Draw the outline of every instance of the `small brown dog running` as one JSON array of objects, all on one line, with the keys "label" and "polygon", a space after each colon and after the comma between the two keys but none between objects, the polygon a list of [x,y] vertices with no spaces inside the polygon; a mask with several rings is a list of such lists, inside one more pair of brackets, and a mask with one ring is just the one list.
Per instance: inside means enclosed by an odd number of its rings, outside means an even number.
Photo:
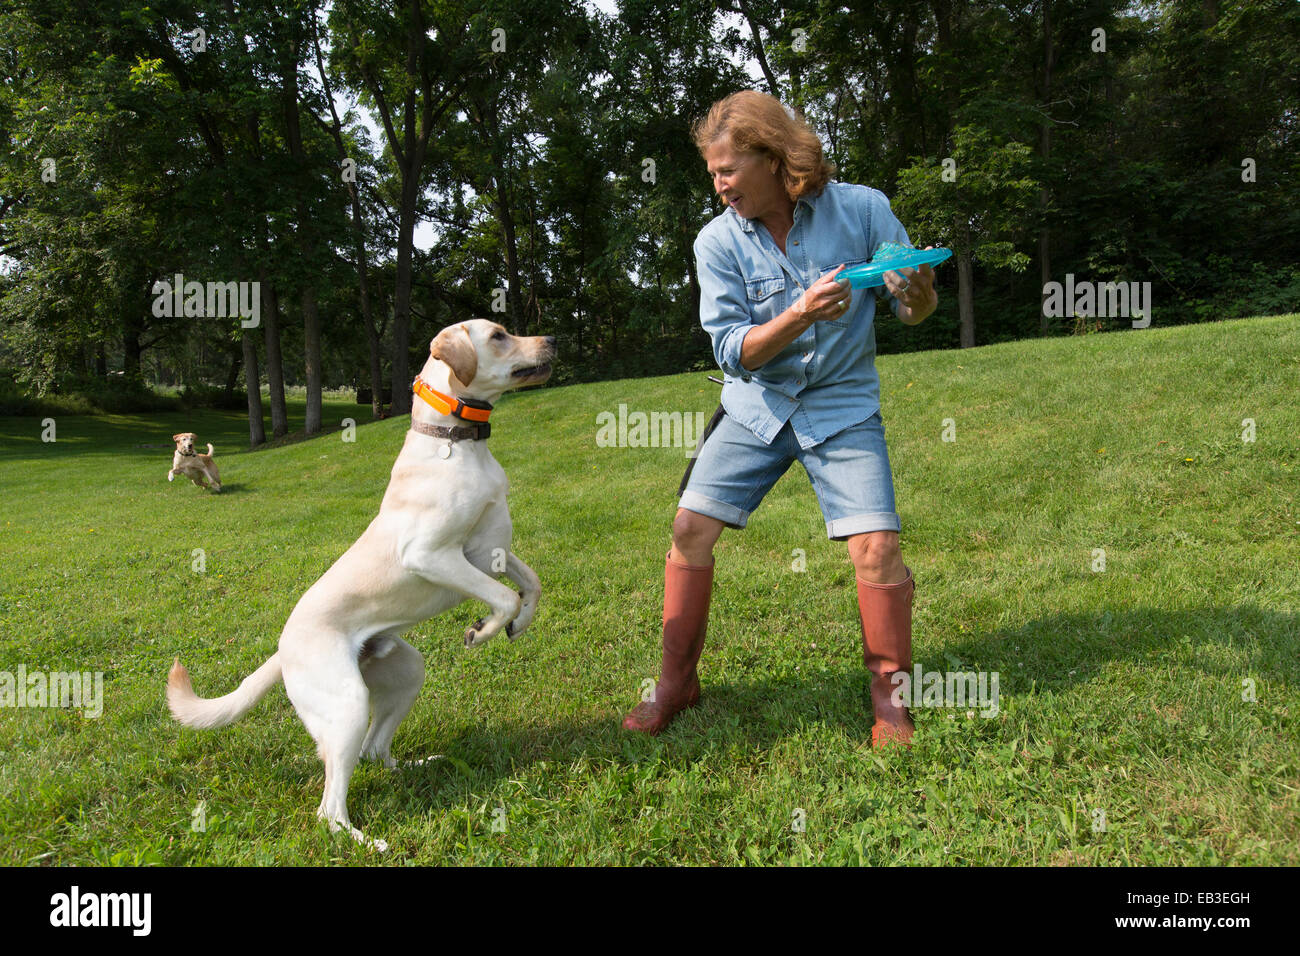
[{"label": "small brown dog running", "polygon": [[172,467],[166,476],[170,483],[178,474],[188,477],[198,486],[206,488],[210,487],[217,492],[221,492],[221,484],[218,469],[212,457],[214,449],[210,442],[207,446],[207,454],[197,453],[195,449],[196,433],[180,433],[173,436],[176,445]]}]

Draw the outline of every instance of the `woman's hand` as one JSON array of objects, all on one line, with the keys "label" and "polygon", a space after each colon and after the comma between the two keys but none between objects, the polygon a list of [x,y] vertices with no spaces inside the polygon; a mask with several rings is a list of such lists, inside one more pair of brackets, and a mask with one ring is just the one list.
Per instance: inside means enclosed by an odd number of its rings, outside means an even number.
[{"label": "woman's hand", "polygon": [[[887,272],[882,276],[890,293],[901,303],[898,314],[901,321],[907,324],[916,324],[928,317],[937,306],[937,293],[934,287],[934,272],[931,266],[927,264],[917,269],[906,268],[902,270]],[[935,247],[927,246],[927,250]]]},{"label": "woman's hand", "polygon": [[851,303],[852,289],[847,280],[843,283],[836,282],[834,277],[845,267],[841,264],[821,277],[806,290],[793,304],[792,310],[803,318],[809,326],[814,322],[842,318],[848,311]]}]

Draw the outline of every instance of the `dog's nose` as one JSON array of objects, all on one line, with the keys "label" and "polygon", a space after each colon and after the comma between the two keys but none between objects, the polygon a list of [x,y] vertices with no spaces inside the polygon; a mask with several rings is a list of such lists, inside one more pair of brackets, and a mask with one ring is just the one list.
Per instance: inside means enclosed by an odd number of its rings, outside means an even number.
[{"label": "dog's nose", "polygon": [[553,350],[555,349],[556,345],[556,338],[553,336],[545,336],[544,341],[547,346]]}]

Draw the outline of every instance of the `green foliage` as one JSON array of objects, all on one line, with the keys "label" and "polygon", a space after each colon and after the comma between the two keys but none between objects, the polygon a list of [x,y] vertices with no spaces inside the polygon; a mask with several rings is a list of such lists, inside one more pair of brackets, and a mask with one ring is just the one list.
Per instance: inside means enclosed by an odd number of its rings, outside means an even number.
[{"label": "green foliage", "polygon": [[1259,262],[1241,263],[1229,256],[1211,255],[1207,264],[1211,273],[1223,277],[1217,285],[1214,297],[1208,301],[1195,301],[1186,303],[1199,322],[1239,317],[1252,314],[1280,314],[1300,311],[1300,265],[1278,268],[1271,267]]},{"label": "green foliage", "polygon": [[963,125],[954,130],[951,155],[942,158],[953,162],[949,182],[940,159],[915,159],[912,165],[899,172],[894,213],[907,225],[915,243],[949,246],[959,255],[969,255],[985,266],[1023,272],[1031,260],[1016,248],[1016,240],[1022,240],[1031,221],[1030,211],[1040,185],[1027,174],[1031,150],[1021,143],[998,143],[990,131]]},{"label": "green foliage", "polygon": [[102,378],[90,376],[68,378],[61,383],[57,392],[34,396],[17,386],[12,379],[0,379],[0,414],[8,415],[65,414],[104,414],[173,411],[186,407],[197,407],[204,403],[192,397],[178,397],[159,394],[137,376],[127,376],[119,373]]},{"label": "green foliage", "polygon": [[246,393],[241,388],[228,394],[225,389],[201,383],[185,385],[179,392],[179,400],[184,407],[192,409],[199,408],[208,408],[238,411],[247,407]]}]

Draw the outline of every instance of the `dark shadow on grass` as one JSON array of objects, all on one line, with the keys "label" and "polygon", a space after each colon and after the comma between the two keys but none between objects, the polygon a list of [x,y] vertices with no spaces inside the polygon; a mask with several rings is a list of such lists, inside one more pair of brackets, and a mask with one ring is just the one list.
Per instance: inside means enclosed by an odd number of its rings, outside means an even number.
[{"label": "dark shadow on grass", "polygon": [[[1300,615],[1278,613],[1251,603],[1237,606],[1170,611],[1151,607],[1119,612],[1104,608],[1092,613],[1072,613],[1028,621],[1017,627],[990,630],[928,655],[922,642],[915,655],[928,670],[957,670],[952,657],[966,669],[999,671],[1002,693],[1025,694],[1039,689],[1059,691],[1089,681],[1105,663],[1175,663],[1233,683],[1239,693],[1244,677],[1263,678],[1289,688],[1300,679],[1300,663],[1295,656],[1296,636],[1300,631]],[[1247,651],[1247,664],[1244,668],[1224,667],[1202,651],[1211,646]]]},{"label": "dark shadow on grass", "polygon": [[[734,750],[767,751],[799,729],[814,725],[838,727],[866,753],[873,722],[865,667],[843,669],[777,680],[720,683],[710,679],[708,646],[701,662],[703,692],[700,706],[682,715],[657,739],[621,730],[621,717],[636,701],[611,702],[610,712],[598,718],[554,720],[541,713],[535,722],[486,722],[446,734],[399,732],[394,746],[400,760],[428,756],[414,751],[425,745],[452,758],[398,771],[398,779],[359,773],[354,782],[352,807],[359,818],[366,819],[366,808],[388,803],[388,812],[431,812],[462,805],[539,761],[569,763],[581,757],[631,767],[650,759],[664,763],[667,773]],[[1030,697],[1049,690],[1057,693],[1086,683],[1105,663],[1179,664],[1224,679],[1224,694],[1240,695],[1243,677],[1291,688],[1300,676],[1294,649],[1300,618],[1249,606],[1171,611],[1144,609],[1121,613],[1063,614],[992,631],[946,647],[929,646],[918,633],[913,658],[925,671],[998,671],[1001,696]],[[1241,669],[1210,662],[1197,650],[1210,644],[1249,649],[1249,664]],[[918,723],[940,719],[932,709],[925,709]],[[390,787],[401,787],[402,796],[394,799]]]},{"label": "dark shadow on grass", "polygon": [[393,748],[400,761],[429,756],[419,750],[423,746],[450,758],[390,772],[397,776],[362,772],[355,775],[349,803],[355,821],[379,812],[389,818],[443,811],[467,804],[537,762],[567,764],[584,757],[599,763],[611,760],[628,769],[649,761],[663,763],[663,774],[683,769],[705,758],[722,757],[738,747],[751,752],[771,749],[798,727],[824,723],[842,726],[845,734],[869,748],[872,719],[865,670],[819,674],[815,678],[758,683],[706,684],[700,705],[678,717],[669,731],[655,738],[621,729],[622,718],[636,701],[618,702],[608,715],[595,718],[483,724],[444,734],[419,733],[419,742],[399,731]]}]

